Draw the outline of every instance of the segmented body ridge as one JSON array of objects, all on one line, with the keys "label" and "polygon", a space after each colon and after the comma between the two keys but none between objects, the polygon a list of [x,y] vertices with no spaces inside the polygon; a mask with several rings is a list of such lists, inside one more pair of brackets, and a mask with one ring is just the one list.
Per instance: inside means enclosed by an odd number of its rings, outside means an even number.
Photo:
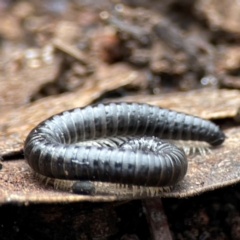
[{"label": "segmented body ridge", "polygon": [[[162,186],[171,185],[176,183],[183,178],[187,170],[187,161],[185,155],[175,146],[157,138],[205,141],[214,146],[220,145],[224,141],[225,137],[216,125],[209,121],[201,119],[197,117],[147,104],[131,103],[111,103],[107,104],[100,104],[69,110],[53,116],[39,124],[37,127],[32,130],[25,141],[24,150],[25,157],[32,168],[37,172],[46,176],[63,179],[72,179],[124,183],[137,185],[154,186]],[[89,146],[77,145],[78,142],[102,138],[121,137],[127,137],[126,140],[119,140],[121,144],[116,143],[116,147]],[[135,137],[135,139],[128,139]]]}]

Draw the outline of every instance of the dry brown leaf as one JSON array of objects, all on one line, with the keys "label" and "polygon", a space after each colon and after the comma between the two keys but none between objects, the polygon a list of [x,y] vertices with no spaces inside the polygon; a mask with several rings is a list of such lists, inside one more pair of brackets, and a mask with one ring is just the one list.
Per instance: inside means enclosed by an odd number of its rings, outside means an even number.
[{"label": "dry brown leaf", "polygon": [[209,1],[201,0],[198,2],[198,6],[202,11],[203,15],[205,15],[209,21],[212,27],[213,28],[217,29],[219,28],[231,32],[240,34],[239,30],[240,10],[240,6],[238,2],[239,1],[231,0],[223,0],[220,2],[217,0],[211,0]]},{"label": "dry brown leaf", "polygon": [[146,103],[159,106],[194,115],[207,119],[212,119],[231,118],[236,116],[238,112],[240,105],[240,91],[236,90],[231,90],[221,89],[223,90],[215,89],[203,89],[199,90],[194,91],[165,94],[160,96],[156,95],[152,96],[146,95],[128,96],[123,98],[117,99],[117,101],[136,102]]},{"label": "dry brown leaf", "polygon": [[[41,121],[52,115],[65,110],[77,107],[82,107],[91,103],[105,92],[113,90],[130,84],[140,78],[142,74],[129,68],[125,65],[117,64],[113,66],[106,66],[94,76],[96,80],[91,81],[89,85],[87,84],[82,88],[73,93],[68,93],[57,96],[48,97],[11,111],[7,111],[0,117],[0,153],[2,154],[11,149],[14,150],[13,146],[15,146],[15,150],[19,149],[30,130],[34,127]],[[12,146],[10,143],[12,138]]]},{"label": "dry brown leaf", "polygon": [[187,197],[218,188],[236,183],[240,180],[240,174],[238,170],[240,166],[240,155],[239,151],[240,133],[240,127],[236,128],[233,128],[226,131],[227,139],[225,143],[221,147],[212,149],[206,156],[196,155],[195,157],[189,158],[189,168],[184,180],[166,191],[162,192],[154,188],[146,188],[141,187],[140,190],[133,191],[130,189],[120,188],[114,184],[102,183],[100,189],[106,195],[84,196],[61,191],[45,185],[45,181],[41,183],[35,178],[28,165],[24,160],[7,162],[3,162],[3,168],[0,172],[0,184],[1,188],[0,193],[0,203],[11,202],[60,202],[87,201],[108,201],[143,198],[156,196],[167,197]]},{"label": "dry brown leaf", "polygon": [[[240,128],[233,128],[226,131],[227,138],[225,142],[221,147],[212,149],[212,153],[209,153],[205,156],[197,155],[193,158],[189,158],[189,167],[188,172],[183,181],[176,185],[169,191],[159,191],[153,188],[149,189],[141,188],[133,192],[127,188],[120,188],[113,184],[101,184],[100,190],[109,194],[102,196],[84,196],[60,191],[40,183],[36,180],[31,172],[29,167],[24,160],[3,163],[3,168],[0,172],[0,183],[1,187],[0,198],[0,202],[54,202],[83,201],[87,200],[92,201],[109,201],[125,199],[144,198],[153,196],[172,197],[182,197],[191,196],[209,190],[236,183],[240,180],[240,175],[238,171],[240,155],[239,154]],[[95,87],[52,98],[52,97],[40,100],[30,105],[20,108],[1,119],[2,131],[3,135],[0,142],[1,152],[7,152],[12,149],[16,149],[13,144],[19,144],[20,147],[29,131],[40,121],[53,114],[66,109],[89,104],[96,98],[96,88],[100,94],[105,89],[111,90],[111,77],[109,81],[104,83],[98,83]],[[187,93],[172,94],[168,94],[161,97],[151,96],[140,96],[124,98],[120,100],[145,102],[178,110],[207,118],[216,118],[233,117],[237,112],[240,102],[240,92],[236,90],[200,90]],[[119,86],[127,84],[137,76],[134,72],[125,75],[121,75],[123,80]],[[8,151],[4,149],[7,145]]]},{"label": "dry brown leaf", "polygon": [[[0,89],[0,114],[5,114],[8,110],[14,109],[23,105],[29,103],[31,95],[38,90],[40,86],[53,79],[57,69],[57,63],[52,65],[47,65],[43,67],[39,68],[31,68],[25,67],[23,70],[10,73],[11,72],[2,72],[0,79],[1,86]],[[14,64],[13,62],[8,64]]]}]

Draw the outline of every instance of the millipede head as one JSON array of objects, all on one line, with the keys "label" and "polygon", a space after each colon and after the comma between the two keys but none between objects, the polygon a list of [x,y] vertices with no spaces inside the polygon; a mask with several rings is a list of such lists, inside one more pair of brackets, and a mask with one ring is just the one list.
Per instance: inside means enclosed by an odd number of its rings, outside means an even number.
[{"label": "millipede head", "polygon": [[225,140],[226,137],[224,133],[220,130],[217,132],[212,134],[211,136],[213,140],[210,139],[209,142],[212,146],[218,146],[222,144]]}]

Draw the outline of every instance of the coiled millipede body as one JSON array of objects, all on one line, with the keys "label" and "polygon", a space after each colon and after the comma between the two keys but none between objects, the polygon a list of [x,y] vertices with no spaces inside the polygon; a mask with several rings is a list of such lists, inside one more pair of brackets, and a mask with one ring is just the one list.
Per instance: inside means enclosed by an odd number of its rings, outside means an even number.
[{"label": "coiled millipede body", "polygon": [[[24,154],[27,161],[33,170],[45,176],[53,178],[75,180],[108,182],[146,186],[167,186],[175,184],[185,176],[187,169],[187,162],[185,154],[182,151],[172,144],[159,139],[190,140],[204,141],[214,146],[220,145],[225,140],[225,135],[214,123],[197,117],[147,104],[131,103],[110,103],[93,105],[82,108],[77,108],[63,112],[53,116],[42,122],[29,133],[24,145]],[[129,137],[119,148],[102,146],[87,146],[76,144],[79,142],[101,138],[122,137]]]}]

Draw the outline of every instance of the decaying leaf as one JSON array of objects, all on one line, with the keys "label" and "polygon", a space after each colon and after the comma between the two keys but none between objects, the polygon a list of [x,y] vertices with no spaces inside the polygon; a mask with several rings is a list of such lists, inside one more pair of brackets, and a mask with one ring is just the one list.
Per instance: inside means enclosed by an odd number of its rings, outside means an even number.
[{"label": "decaying leaf", "polygon": [[[139,78],[141,78],[141,73],[135,71],[130,68],[125,67],[125,65],[116,65],[110,67],[106,65],[104,70],[98,72],[95,76],[95,81],[91,81],[82,88],[72,93],[68,93],[57,96],[49,97],[11,111],[7,111],[0,117],[0,153],[2,154],[10,149],[17,150],[21,147],[24,140],[29,131],[41,121],[52,115],[65,110],[77,107],[82,107],[88,105],[101,96],[104,92],[113,90],[131,84]],[[13,139],[12,145],[7,143]]]},{"label": "decaying leaf", "polygon": [[1,86],[0,91],[0,113],[3,114],[10,110],[28,103],[33,92],[37,91],[38,87],[51,80],[55,73],[57,68],[57,64],[53,64],[39,68],[27,68],[27,67],[20,71],[6,74],[3,73],[0,77]]},{"label": "decaying leaf", "polygon": [[213,28],[218,29],[220,28],[230,32],[237,33],[239,34],[239,30],[238,25],[240,17],[239,12],[240,12],[240,8],[239,3],[233,0],[229,1],[230,0],[225,0],[221,1],[221,5],[217,0],[213,0],[207,1],[202,0],[198,2],[198,8],[202,10],[202,14],[205,15]]},{"label": "decaying leaf", "polygon": [[[211,148],[212,152],[205,155],[197,155],[193,157],[189,157],[189,168],[186,176],[183,181],[173,187],[160,190],[156,188],[146,188],[142,187],[138,188],[125,188],[118,185],[106,183],[97,184],[97,190],[102,194],[94,196],[83,196],[61,191],[45,185],[46,181],[40,183],[34,176],[26,162],[24,160],[16,161],[3,162],[3,166],[0,172],[0,202],[54,202],[83,201],[87,200],[92,201],[109,201],[126,199],[143,198],[156,196],[169,197],[186,197],[206,191],[235,183],[240,180],[240,174],[238,171],[240,157],[239,152],[240,130],[238,126],[225,131],[227,138],[223,145],[217,148]],[[16,150],[21,147],[24,140],[29,131],[38,123],[53,114],[66,109],[89,104],[96,98],[96,94],[94,90],[99,89],[99,95],[102,90],[111,89],[111,81],[100,83],[93,88],[78,91],[71,94],[66,94],[53,98],[50,97],[20,108],[6,115],[1,119],[2,133],[0,144],[2,154],[14,149]],[[217,118],[234,117],[238,111],[240,100],[240,92],[236,90],[199,90],[191,92],[174,94],[174,98],[171,94],[160,97],[142,96],[125,98],[120,100],[145,102],[197,115],[206,118]],[[136,76],[135,72],[124,77],[126,85],[129,81],[129,78],[133,80]],[[4,149],[7,146],[8,151]]]},{"label": "decaying leaf", "polygon": [[154,105],[161,107],[167,108],[186,113],[198,116],[202,118],[209,119],[234,118],[237,114],[240,106],[240,91],[236,90],[228,90],[224,89],[220,90],[216,89],[203,89],[199,90],[191,91],[187,92],[166,94],[158,96],[146,95],[128,96],[123,98],[117,99],[117,101],[136,102],[146,103]]},{"label": "decaying leaf", "polygon": [[37,180],[27,164],[24,160],[4,162],[0,175],[0,183],[1,187],[0,198],[0,203],[9,202],[52,202],[87,201],[107,201],[144,198],[157,196],[166,197],[185,197],[195,195],[205,191],[214,189],[236,183],[240,180],[240,174],[238,170],[240,165],[239,143],[240,139],[240,127],[236,128],[233,128],[226,131],[227,139],[225,143],[220,148],[211,149],[212,152],[204,156],[198,155],[194,157],[189,157],[189,166],[187,174],[183,181],[172,187],[163,190],[156,188],[146,188],[142,187],[130,188],[108,183],[101,183],[97,189],[102,192],[103,195],[89,196],[84,196],[61,191],[45,184],[46,180],[41,183]]}]

